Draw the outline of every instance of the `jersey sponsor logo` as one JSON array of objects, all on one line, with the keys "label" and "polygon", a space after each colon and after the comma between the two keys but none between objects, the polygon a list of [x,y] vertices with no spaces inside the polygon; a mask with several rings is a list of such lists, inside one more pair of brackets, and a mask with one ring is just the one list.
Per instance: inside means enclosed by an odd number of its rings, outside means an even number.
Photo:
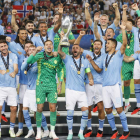
[{"label": "jersey sponsor logo", "polygon": [[40,102],[40,98],[37,98],[37,102]]},{"label": "jersey sponsor logo", "polygon": [[57,60],[54,60],[54,63],[57,64]]},{"label": "jersey sponsor logo", "polygon": [[42,63],[47,66],[45,67],[51,68],[49,69],[54,69],[56,67],[52,65],[51,65],[48,63]]}]

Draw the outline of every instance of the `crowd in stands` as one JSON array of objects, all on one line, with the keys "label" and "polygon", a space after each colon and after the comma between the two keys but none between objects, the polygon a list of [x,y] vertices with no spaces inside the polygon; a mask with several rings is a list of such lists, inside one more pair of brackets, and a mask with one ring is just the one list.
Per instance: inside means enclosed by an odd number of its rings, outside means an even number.
[{"label": "crowd in stands", "polygon": [[102,14],[107,14],[109,17],[109,25],[112,24],[113,20],[114,20],[115,16],[114,8],[112,7],[112,3],[117,2],[119,6],[120,14],[122,11],[122,5],[127,3],[128,7],[127,16],[133,19],[134,21],[137,17],[136,13],[131,7],[132,4],[137,2],[137,3],[140,9],[140,0],[1,0],[0,3],[0,24],[4,27],[5,31],[5,33],[9,34],[14,33],[11,26],[11,19],[12,17],[11,12],[13,8],[13,5],[25,5],[25,6],[29,5],[33,6],[33,13],[31,10],[29,13],[26,17],[21,19],[17,14],[16,19],[16,20],[19,27],[23,26],[24,28],[26,20],[30,20],[34,21],[35,28],[38,29],[38,25],[40,21],[45,21],[48,23],[48,27],[51,27],[53,24],[53,17],[58,8],[59,3],[62,3],[64,6],[64,16],[68,15],[73,18],[73,28],[72,32],[77,35],[81,30],[85,29],[87,34],[92,34],[92,31],[91,31],[87,22],[85,19],[85,15],[84,8],[85,3],[88,2],[90,3],[90,7],[89,9],[92,19],[93,19],[95,12],[99,12]]}]

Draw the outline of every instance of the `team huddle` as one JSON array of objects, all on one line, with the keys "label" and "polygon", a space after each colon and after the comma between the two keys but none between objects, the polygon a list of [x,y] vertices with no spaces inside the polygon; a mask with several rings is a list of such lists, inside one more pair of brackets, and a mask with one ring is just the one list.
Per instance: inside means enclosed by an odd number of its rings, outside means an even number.
[{"label": "team huddle", "polygon": [[[85,31],[80,31],[78,38],[75,41],[72,31],[69,35],[69,43],[73,44],[72,49],[72,56],[70,56],[68,47],[60,45],[64,35],[63,31],[61,31],[61,20],[63,12],[63,5],[60,4],[58,12],[55,15],[53,21],[55,26],[48,29],[46,22],[40,22],[39,27],[40,33],[36,34],[33,33],[34,25],[32,21],[27,21],[25,28],[18,28],[15,22],[15,16],[17,12],[16,10],[12,10],[12,25],[17,34],[17,36],[15,40],[11,42],[9,36],[4,39],[0,40],[0,109],[1,113],[6,100],[7,106],[10,106],[11,113],[10,120],[10,129],[9,131],[10,137],[20,137],[23,133],[23,125],[24,119],[29,131],[25,138],[28,138],[35,135],[31,122],[31,120],[28,109],[34,111],[34,117],[36,121],[37,131],[36,140],[40,140],[42,138],[48,137],[55,139],[59,139],[55,133],[56,118],[57,118],[56,110],[57,96],[61,93],[62,85],[62,81],[64,80],[66,84],[65,90],[65,94],[67,114],[68,135],[67,139],[70,140],[73,138],[73,118],[75,105],[78,103],[78,108],[81,108],[82,113],[81,124],[78,136],[81,140],[92,135],[91,118],[91,107],[93,103],[97,104],[99,125],[96,137],[103,137],[103,127],[105,119],[105,113],[106,111],[107,118],[112,130],[112,134],[111,139],[115,139],[119,133],[115,125],[115,119],[112,111],[114,107],[119,115],[122,125],[124,131],[120,139],[126,139],[129,137],[130,133],[128,128],[126,114],[131,107],[129,102],[130,92],[130,81],[134,76],[135,84],[135,93],[137,101],[137,107],[134,109],[133,114],[137,113],[140,109],[140,63],[139,65],[140,57],[139,50],[140,36],[139,32],[140,24],[140,18],[137,19],[137,24],[138,28],[134,27],[133,20],[127,18],[126,13],[127,5],[123,5],[122,20],[120,24],[120,15],[117,3],[113,4],[116,16],[114,22],[108,27],[108,15],[102,15],[101,18],[98,12],[94,14],[94,23],[92,20],[89,13],[89,4],[85,3],[85,13],[86,19],[90,27],[94,34],[94,39],[93,52],[85,50],[79,46],[81,39],[85,35]],[[49,104],[50,116],[50,132],[48,129],[46,119],[42,112],[46,98]],[[121,68],[123,73],[124,87],[125,106],[123,110],[123,99],[121,87]],[[18,132],[15,134],[14,130],[17,108],[17,104],[20,104],[18,116]],[[121,30],[121,34],[114,40],[115,30],[119,26]],[[140,12],[136,3],[131,6],[137,13],[140,17]],[[87,132],[84,136],[83,131],[87,125]],[[17,102],[17,89],[19,89],[19,99]],[[57,88],[57,78],[60,81]],[[0,137],[1,135],[1,122],[0,124]],[[97,25],[100,21],[100,26]],[[41,125],[44,131],[41,130]],[[0,117],[0,123],[1,121],[1,115]]]}]

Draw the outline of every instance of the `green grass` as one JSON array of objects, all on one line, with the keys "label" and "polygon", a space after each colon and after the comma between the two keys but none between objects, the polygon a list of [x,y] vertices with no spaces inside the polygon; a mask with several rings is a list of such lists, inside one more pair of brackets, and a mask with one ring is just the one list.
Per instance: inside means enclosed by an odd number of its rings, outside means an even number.
[{"label": "green grass", "polygon": [[[63,80],[62,87],[62,91],[60,95],[58,96],[61,97],[65,97],[65,84]],[[131,93],[134,93],[134,80],[132,78],[130,85]],[[131,98],[135,98],[135,94],[131,94],[130,96]],[[122,90],[124,93],[124,86],[122,86]],[[121,76],[122,78],[122,75]]]}]

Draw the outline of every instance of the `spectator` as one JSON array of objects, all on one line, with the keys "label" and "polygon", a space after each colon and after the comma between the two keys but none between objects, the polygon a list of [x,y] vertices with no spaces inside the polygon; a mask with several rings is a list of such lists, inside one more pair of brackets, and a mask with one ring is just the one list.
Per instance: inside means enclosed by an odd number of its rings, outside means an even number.
[{"label": "spectator", "polygon": [[66,5],[69,6],[71,2],[71,0],[66,0]]},{"label": "spectator", "polygon": [[6,34],[11,34],[12,33],[12,29],[10,21],[6,27]]},{"label": "spectator", "polygon": [[38,21],[37,17],[35,17],[34,22],[34,26],[37,28],[39,22]]},{"label": "spectator", "polygon": [[11,24],[11,20],[12,16],[10,11],[9,10],[7,17],[7,23],[9,23],[10,22]]},{"label": "spectator", "polygon": [[29,5],[29,0],[25,0],[24,3],[25,6]]},{"label": "spectator", "polygon": [[46,15],[45,17],[44,13],[42,13],[39,19],[41,21],[45,21],[46,23]]},{"label": "spectator", "polygon": [[82,24],[84,28],[85,26],[85,22],[82,17],[81,21],[81,25]]},{"label": "spectator", "polygon": [[29,13],[29,14],[28,18],[30,18],[28,19],[33,21],[35,17],[34,16],[31,10]]},{"label": "spectator", "polygon": [[77,27],[78,31],[77,29],[77,34],[79,34],[81,30],[79,30],[84,28],[82,24],[81,25],[81,21],[79,21]]},{"label": "spectator", "polygon": [[48,9],[47,2],[45,1],[43,6],[41,7],[46,11]]},{"label": "spectator", "polygon": [[110,7],[111,3],[109,0],[105,0],[104,3],[105,4],[104,7],[104,14],[108,14],[107,13],[109,9],[109,5]]},{"label": "spectator", "polygon": [[34,12],[34,16],[37,17],[37,18],[39,21],[40,13],[38,9],[37,7]]},{"label": "spectator", "polygon": [[13,6],[14,5],[21,5],[21,2],[18,0],[14,0]]},{"label": "spectator", "polygon": [[85,3],[88,3],[88,0],[83,0],[82,3],[83,1],[82,8],[86,7],[85,6]]}]

